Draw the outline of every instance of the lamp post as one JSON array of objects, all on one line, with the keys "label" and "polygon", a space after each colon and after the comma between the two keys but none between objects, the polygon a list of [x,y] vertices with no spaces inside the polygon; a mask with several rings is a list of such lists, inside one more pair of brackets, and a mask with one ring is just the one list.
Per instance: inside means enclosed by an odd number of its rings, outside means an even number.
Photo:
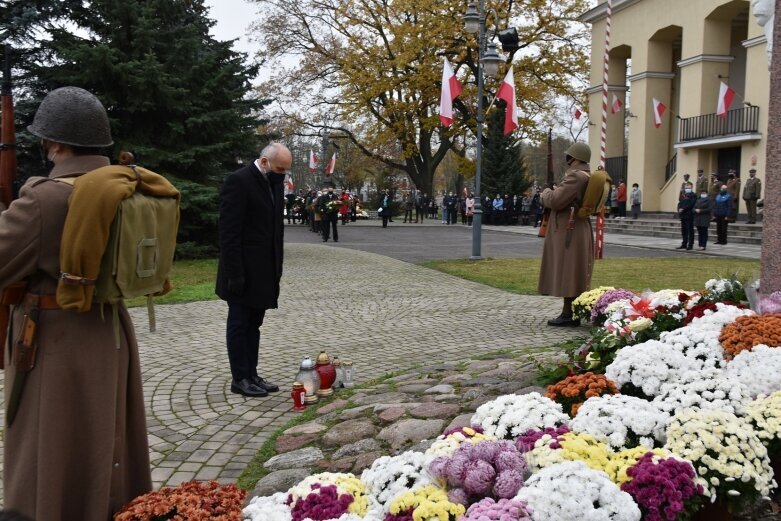
[{"label": "lamp post", "polygon": [[472,254],[469,260],[481,260],[481,234],[482,214],[481,181],[482,157],[482,132],[484,121],[483,99],[484,81],[484,74],[495,76],[499,73],[499,65],[504,62],[499,55],[493,42],[486,42],[486,16],[484,0],[479,0],[479,9],[474,1],[470,2],[463,18],[466,31],[471,34],[478,33],[478,66],[477,79],[478,89],[477,93],[478,101],[477,109],[476,144],[475,200],[472,236]]}]

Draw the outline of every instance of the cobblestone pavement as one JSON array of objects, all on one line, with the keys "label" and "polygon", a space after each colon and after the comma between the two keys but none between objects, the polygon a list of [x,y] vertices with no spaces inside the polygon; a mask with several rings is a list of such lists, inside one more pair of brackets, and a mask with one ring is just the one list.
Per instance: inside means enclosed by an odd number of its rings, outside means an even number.
[{"label": "cobblestone pavement", "polygon": [[267,312],[261,340],[261,374],[282,387],[280,392],[263,399],[248,399],[229,392],[229,371],[224,341],[227,306],[221,301],[204,302],[156,307],[158,332],[146,332],[147,313],[142,307],[131,310],[139,338],[154,486],[177,484],[192,479],[234,482],[264,442],[280,426],[294,416],[289,391],[301,359],[323,350],[354,361],[356,380],[360,382],[419,363],[452,361],[499,349],[551,345],[586,330],[559,330],[545,326],[544,321],[558,312],[559,299],[515,295],[384,256],[318,244],[287,244],[280,309]]},{"label": "cobblestone pavement", "polygon": [[221,301],[157,307],[159,331],[153,334],[144,331],[145,310],[133,310],[139,336],[155,485],[172,484],[191,479],[217,479],[226,482],[235,480],[266,439],[293,416],[289,390],[302,356],[315,356],[321,349],[354,361],[358,383],[418,363],[448,361],[498,349],[545,346],[578,334],[572,330],[560,331],[544,325],[544,320],[558,313],[559,299],[511,294],[383,256],[322,245],[287,244],[280,309],[268,312],[262,329],[261,348],[261,374],[281,385],[281,392],[264,399],[249,399],[229,393],[229,372],[224,343],[224,325],[227,308]]}]

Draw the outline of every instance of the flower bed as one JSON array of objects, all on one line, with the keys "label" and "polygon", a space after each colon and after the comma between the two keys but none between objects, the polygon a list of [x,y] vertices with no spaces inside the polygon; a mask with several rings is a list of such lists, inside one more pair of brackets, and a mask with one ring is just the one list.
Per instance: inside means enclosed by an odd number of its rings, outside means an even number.
[{"label": "flower bed", "polygon": [[[781,456],[781,352],[773,318],[757,317],[753,312],[718,300],[739,295],[741,288],[731,281],[714,281],[702,292],[669,290],[632,296],[613,288],[599,288],[576,300],[579,313],[594,313],[599,325],[594,338],[615,338],[609,349],[601,341],[586,343],[585,350],[596,348],[595,368],[571,367],[572,374],[549,387],[547,397],[536,393],[501,396],[480,406],[472,418],[472,427],[444,433],[426,450],[379,458],[359,476],[325,473],[312,475],[286,492],[252,500],[244,510],[244,519],[252,521],[561,521],[596,519],[612,521],[687,521],[697,509],[714,502],[737,509],[769,495],[776,486],[769,455]],[[734,336],[736,327],[744,328],[740,341]]]}]

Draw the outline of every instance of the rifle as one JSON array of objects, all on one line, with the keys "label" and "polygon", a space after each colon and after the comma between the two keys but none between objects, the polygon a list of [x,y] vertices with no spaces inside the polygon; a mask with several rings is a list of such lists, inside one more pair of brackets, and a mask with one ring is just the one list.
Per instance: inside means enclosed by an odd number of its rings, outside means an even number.
[{"label": "rifle", "polygon": [[11,47],[6,43],[5,48],[5,63],[2,87],[0,92],[2,116],[0,138],[0,201],[7,209],[13,198],[13,181],[16,176],[16,146],[11,74]]},{"label": "rifle", "polygon": [[[554,179],[552,145],[552,129],[549,129],[547,147],[548,151],[547,158],[547,187],[553,189]],[[550,217],[551,209],[545,208],[543,213],[542,222],[537,236],[543,238],[546,236]]]},{"label": "rifle", "polygon": [[[2,112],[0,135],[0,211],[9,206],[13,198],[13,181],[16,175],[16,151],[13,100],[12,96],[10,46],[5,44],[5,63],[2,87],[0,91],[1,100],[0,105]],[[7,329],[10,319],[10,305],[21,299],[20,284],[16,284],[2,289],[0,296],[0,369],[4,369],[4,361]]]}]

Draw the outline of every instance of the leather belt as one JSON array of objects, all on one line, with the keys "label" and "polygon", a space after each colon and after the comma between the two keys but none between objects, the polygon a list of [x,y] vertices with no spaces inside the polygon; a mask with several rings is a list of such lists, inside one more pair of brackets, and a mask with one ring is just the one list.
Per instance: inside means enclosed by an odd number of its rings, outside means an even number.
[{"label": "leather belt", "polygon": [[39,295],[28,293],[24,297],[23,302],[24,308],[27,309],[34,306],[41,310],[57,310],[62,308],[57,302],[56,295]]}]

